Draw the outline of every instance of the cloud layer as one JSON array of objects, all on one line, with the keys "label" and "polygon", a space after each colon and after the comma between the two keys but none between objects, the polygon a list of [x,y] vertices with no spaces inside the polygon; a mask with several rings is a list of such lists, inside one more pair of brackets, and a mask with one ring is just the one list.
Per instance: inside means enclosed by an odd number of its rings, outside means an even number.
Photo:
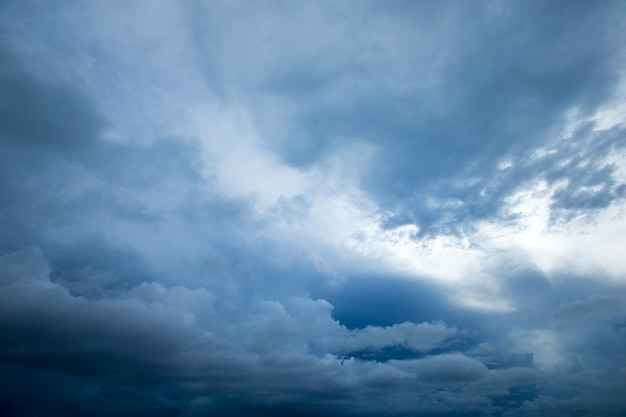
[{"label": "cloud layer", "polygon": [[626,407],[626,305],[624,245],[626,197],[626,153],[624,137],[624,5],[620,2],[389,2],[317,2],[311,5],[276,2],[70,2],[8,1],[0,5],[0,393],[0,414],[12,416],[123,415],[447,416],[622,415]]}]

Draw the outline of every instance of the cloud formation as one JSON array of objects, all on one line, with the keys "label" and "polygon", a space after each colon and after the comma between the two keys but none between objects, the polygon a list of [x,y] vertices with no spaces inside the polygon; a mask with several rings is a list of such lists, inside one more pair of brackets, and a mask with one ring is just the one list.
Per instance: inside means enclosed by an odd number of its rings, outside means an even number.
[{"label": "cloud formation", "polygon": [[6,1],[0,7],[0,290],[0,414],[11,416],[122,415],[449,416],[622,415],[626,407],[626,299],[622,234],[626,233],[626,153],[624,137],[624,5],[619,2],[439,2],[285,4],[278,2],[72,2]]}]

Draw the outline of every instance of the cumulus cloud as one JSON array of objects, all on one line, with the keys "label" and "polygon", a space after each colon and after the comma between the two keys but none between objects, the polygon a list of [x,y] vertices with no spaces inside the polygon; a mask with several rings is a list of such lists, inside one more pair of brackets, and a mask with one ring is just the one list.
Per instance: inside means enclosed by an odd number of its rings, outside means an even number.
[{"label": "cumulus cloud", "polygon": [[[68,372],[76,377],[91,377],[97,386],[114,382],[139,390],[145,385],[153,389],[165,383],[169,390],[192,401],[208,390],[222,392],[226,395],[265,395],[267,405],[295,402],[314,388],[322,395],[330,395],[340,386],[356,398],[363,395],[361,385],[384,389],[388,378],[396,384],[410,379],[394,361],[387,364],[375,362],[369,363],[327,353],[363,349],[378,349],[388,346],[406,347],[423,352],[431,350],[443,339],[454,335],[455,331],[440,323],[406,323],[385,328],[371,326],[361,330],[349,330],[330,317],[331,306],[323,300],[293,299],[289,305],[292,315],[279,301],[258,301],[244,311],[245,305],[237,306],[240,311],[232,312],[216,311],[214,295],[206,290],[183,287],[167,288],[161,284],[144,282],[112,297],[94,299],[71,295],[67,289],[50,279],[50,265],[39,249],[27,249],[2,256],[0,263],[2,282],[2,299],[1,320],[3,345],[1,355],[4,362],[47,371]],[[293,377],[302,379],[294,385]]]}]

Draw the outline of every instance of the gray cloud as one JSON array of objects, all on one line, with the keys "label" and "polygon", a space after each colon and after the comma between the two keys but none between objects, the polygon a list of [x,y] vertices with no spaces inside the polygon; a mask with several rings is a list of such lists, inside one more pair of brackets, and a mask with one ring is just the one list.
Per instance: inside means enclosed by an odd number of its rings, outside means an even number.
[{"label": "gray cloud", "polygon": [[[583,371],[557,376],[535,369],[533,361],[507,359],[494,369],[494,357],[515,352],[505,340],[495,350],[484,344],[464,354],[452,352],[431,355],[418,359],[391,360],[383,362],[330,355],[326,352],[397,346],[424,352],[440,348],[443,340],[456,337],[457,331],[440,323],[404,324],[349,330],[331,318],[332,306],[323,300],[295,298],[283,303],[269,300],[238,306],[239,312],[224,311],[214,293],[202,288],[166,287],[157,283],[142,283],[113,297],[94,299],[71,295],[66,289],[49,280],[50,266],[39,250],[30,249],[3,256],[0,262],[2,282],[2,361],[32,369],[11,368],[25,380],[41,373],[54,380],[56,371],[67,374],[58,383],[72,385],[82,378],[93,390],[72,407],[80,409],[104,400],[103,391],[117,398],[123,389],[135,392],[128,404],[117,402],[121,407],[146,408],[165,413],[169,409],[190,414],[232,409],[227,399],[233,394],[271,414],[274,407],[302,407],[315,398],[315,407],[332,412],[375,413],[390,408],[401,414],[410,410],[421,410],[426,413],[463,412],[489,413],[499,409],[499,402],[509,401],[507,408],[550,410],[556,403],[572,406],[557,387],[566,384],[569,393],[606,388],[605,379],[617,390],[620,383],[602,369]],[[570,303],[560,307],[554,313],[558,339],[570,352],[596,354],[597,345],[582,346],[590,330],[582,332],[579,325],[571,329],[565,319],[582,315],[589,327],[598,327],[598,320],[587,320],[591,313],[611,311],[610,318],[619,317],[621,304],[603,302],[617,298],[596,296],[589,300]],[[615,364],[623,350],[611,338],[607,326],[599,343],[612,346],[606,363],[590,362],[579,356],[585,367]],[[525,388],[538,383],[553,400],[547,403],[532,390]],[[147,406],[143,399],[158,395],[161,406]],[[517,401],[516,387],[526,391],[525,401]],[[607,410],[622,404],[615,396]],[[589,371],[598,376],[598,381],[584,377]],[[58,403],[59,413],[66,412],[68,405]]]},{"label": "gray cloud", "polygon": [[[17,416],[118,415],[196,416],[209,415],[349,416],[354,415],[621,415],[624,409],[626,318],[620,256],[575,245],[579,242],[603,243],[619,254],[624,191],[622,122],[604,122],[601,114],[619,109],[624,7],[618,3],[525,2],[472,4],[412,2],[292,5],[264,2],[253,5],[236,2],[192,3],[74,4],[7,1],[0,8],[0,32],[7,37],[0,47],[0,378],[0,414]],[[512,199],[535,205],[530,190],[542,183],[541,234],[532,235],[535,217],[511,209]],[[555,234],[574,251],[559,252],[540,241]],[[523,245],[497,246],[507,233],[520,232]]]},{"label": "gray cloud", "polygon": [[[375,144],[379,156],[362,184],[383,206],[403,213],[403,222],[414,222],[424,228],[454,229],[467,220],[497,215],[504,195],[514,185],[543,171],[554,177],[554,168],[541,161],[512,172],[502,172],[497,168],[502,159],[521,157],[532,148],[556,141],[558,127],[563,126],[568,111],[575,108],[583,115],[591,115],[611,96],[619,76],[620,55],[615,52],[612,6],[577,3],[576,7],[517,2],[504,6],[451,4],[391,7],[383,12],[370,4],[347,18],[339,6],[329,21],[348,20],[337,29],[329,23],[323,37],[313,36],[311,27],[322,17],[313,13],[304,20],[299,10],[287,8],[280,12],[289,18],[267,13],[247,27],[254,35],[250,39],[277,38],[288,22],[298,22],[295,36],[264,45],[264,54],[236,58],[248,62],[247,68],[261,68],[260,72],[229,74],[236,81],[256,86],[260,102],[287,102],[293,110],[286,110],[278,103],[281,127],[268,126],[268,136],[276,139],[278,149],[287,161],[297,166],[308,166],[351,140]],[[556,197],[556,206],[605,207],[622,193],[613,176],[614,167],[587,166],[583,175],[573,162],[559,169],[561,178],[571,178],[570,186]],[[563,161],[573,156],[576,147],[595,153],[585,142],[609,141],[610,146],[619,146],[621,133],[600,136],[584,130],[557,157]],[[275,116],[264,113],[265,106],[258,105],[260,126]],[[580,186],[604,184],[603,188],[586,196]],[[432,196],[458,203],[448,207],[431,203]],[[245,48],[249,38],[242,37],[234,42]],[[327,60],[314,59],[323,52],[331,55]],[[234,18],[235,28],[247,20]],[[298,42],[299,48],[288,48],[289,43]]]}]

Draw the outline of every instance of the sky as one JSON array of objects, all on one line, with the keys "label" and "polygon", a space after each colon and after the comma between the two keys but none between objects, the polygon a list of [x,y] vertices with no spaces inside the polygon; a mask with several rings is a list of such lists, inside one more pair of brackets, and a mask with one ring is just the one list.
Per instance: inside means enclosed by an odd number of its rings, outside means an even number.
[{"label": "sky", "polygon": [[624,416],[626,412],[626,85],[626,1],[490,1],[291,1],[5,0],[0,3],[0,413],[4,416],[243,416],[339,417],[472,416]]}]

